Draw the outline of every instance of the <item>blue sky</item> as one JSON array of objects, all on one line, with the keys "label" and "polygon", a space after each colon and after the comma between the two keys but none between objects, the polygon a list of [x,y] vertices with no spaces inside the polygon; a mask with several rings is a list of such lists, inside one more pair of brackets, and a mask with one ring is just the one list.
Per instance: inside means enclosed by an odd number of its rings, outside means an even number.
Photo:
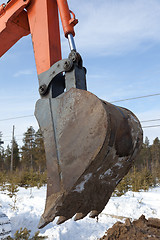
[{"label": "blue sky", "polygon": [[[112,101],[146,95],[160,93],[160,26],[159,22],[160,16],[160,0],[99,0],[80,1],[76,0],[68,0],[70,9],[74,11],[79,22],[75,28],[76,36],[75,38],[77,49],[83,57],[85,67],[87,68],[87,77],[88,89],[99,97],[108,101]],[[1,84],[0,91],[0,130],[3,134],[5,143],[9,145],[11,138],[12,126],[15,125],[15,133],[17,141],[21,144],[22,135],[31,124],[35,129],[39,128],[34,117],[2,121],[3,119],[24,116],[32,115],[34,112],[35,103],[39,97],[38,90],[38,82],[30,35],[22,39],[3,56],[0,60],[0,80]],[[151,97],[116,103],[117,105],[126,107],[135,113],[141,121],[155,119],[160,119],[160,96]],[[151,142],[156,137],[160,137],[160,126],[153,128],[144,128],[144,136],[148,136]],[[69,53],[68,41],[64,37],[61,28],[61,37],[63,53],[63,57],[67,57]],[[143,126],[160,124],[160,120],[155,122],[142,123]],[[4,2],[0,0],[0,4]]]}]

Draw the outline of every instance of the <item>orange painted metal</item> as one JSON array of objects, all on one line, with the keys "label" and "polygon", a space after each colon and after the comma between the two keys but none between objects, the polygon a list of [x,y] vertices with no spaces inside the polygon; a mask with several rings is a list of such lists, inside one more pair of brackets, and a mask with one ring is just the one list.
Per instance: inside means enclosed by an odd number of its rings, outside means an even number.
[{"label": "orange painted metal", "polygon": [[30,33],[27,15],[24,9],[30,2],[30,0],[22,1],[24,0],[11,0],[7,5],[3,4],[0,7],[0,57],[15,44],[18,40],[24,36],[28,35]]},{"label": "orange painted metal", "polygon": [[[12,0],[10,1],[6,4],[2,4],[0,8],[1,12],[0,10],[0,19],[5,13],[5,20],[12,19],[19,15],[19,13],[23,11],[26,6],[28,6],[31,0]],[[3,20],[4,22],[4,19]]]},{"label": "orange painted metal", "polygon": [[[74,27],[78,22],[79,21],[75,18],[75,14],[71,11],[69,9],[68,5],[67,0],[57,0],[58,8],[60,13],[63,29],[66,39],[68,35],[69,34],[73,34],[71,35],[75,36]],[[73,16],[72,19],[70,14],[70,12]]]},{"label": "orange painted metal", "polygon": [[5,4],[0,5],[0,57],[10,48],[22,37],[31,33],[34,51],[37,70],[38,75],[39,74],[49,69],[53,64],[61,59],[61,50],[60,35],[59,26],[58,7],[60,14],[61,18],[65,36],[67,37],[70,32],[74,37],[74,27],[78,21],[75,17],[74,13],[69,10],[67,0],[12,0]]},{"label": "orange painted metal", "polygon": [[32,0],[32,1],[30,5],[27,9],[27,11],[32,39],[34,50],[35,58],[36,62],[37,72],[39,74],[49,69],[53,64],[61,59],[61,52],[60,35],[59,26],[58,9],[56,0]]},{"label": "orange painted metal", "polygon": [[0,7],[0,16],[2,16],[5,12],[5,4],[2,4]]}]

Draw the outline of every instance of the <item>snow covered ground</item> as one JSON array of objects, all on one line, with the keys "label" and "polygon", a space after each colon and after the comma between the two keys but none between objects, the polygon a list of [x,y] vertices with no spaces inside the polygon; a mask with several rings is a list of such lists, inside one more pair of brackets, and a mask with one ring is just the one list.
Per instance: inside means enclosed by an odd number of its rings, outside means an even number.
[{"label": "snow covered ground", "polygon": [[[88,217],[76,222],[72,219],[69,220],[61,225],[56,225],[57,218],[53,223],[51,223],[41,230],[40,231],[40,235],[48,236],[48,240],[96,240],[104,235],[105,231],[112,226],[115,222],[123,217],[128,217],[132,219],[137,219],[143,214],[147,217],[156,217],[160,218],[160,187],[156,187],[146,192],[133,192],[129,191],[124,195],[120,197],[112,197],[102,213],[101,213],[97,223],[96,219],[91,219]],[[16,198],[10,198],[7,194],[7,192],[0,192],[0,204],[1,206],[0,211],[7,215],[9,217],[11,224],[11,231],[13,236],[16,230],[26,227],[29,230],[31,230],[31,234],[34,235],[34,233],[38,231],[37,227],[40,217],[43,212],[45,204],[46,186],[39,189],[35,188],[29,189],[19,188]]]}]

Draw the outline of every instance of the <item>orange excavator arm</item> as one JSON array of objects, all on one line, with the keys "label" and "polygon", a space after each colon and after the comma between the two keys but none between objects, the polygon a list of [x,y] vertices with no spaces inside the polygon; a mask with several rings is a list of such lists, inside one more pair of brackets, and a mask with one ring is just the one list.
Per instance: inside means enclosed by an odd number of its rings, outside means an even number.
[{"label": "orange excavator arm", "polygon": [[35,58],[36,62],[37,72],[39,74],[49,69],[53,64],[61,59],[61,50],[60,37],[59,26],[58,9],[59,9],[65,36],[70,39],[70,37],[75,35],[74,30],[74,25],[78,22],[73,13],[73,17],[71,17],[70,11],[66,0],[11,0],[6,4],[2,4],[0,7],[0,57],[7,51],[21,38],[31,33],[34,50]]},{"label": "orange excavator arm", "polygon": [[7,5],[3,3],[0,7],[0,57],[15,44],[18,40],[24,36],[28,35],[30,32],[27,15],[27,12],[23,9],[29,4],[30,0],[26,0],[28,1],[10,1]]}]

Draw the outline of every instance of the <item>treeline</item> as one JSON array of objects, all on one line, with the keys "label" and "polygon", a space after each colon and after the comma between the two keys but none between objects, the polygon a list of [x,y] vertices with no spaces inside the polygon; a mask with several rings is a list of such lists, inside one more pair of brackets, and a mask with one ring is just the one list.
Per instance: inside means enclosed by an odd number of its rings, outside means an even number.
[{"label": "treeline", "polygon": [[[36,172],[38,171],[43,173],[46,169],[46,164],[44,146],[42,135],[40,130],[36,131],[34,129],[31,125],[23,135],[23,144],[21,148],[19,147],[15,138],[13,140],[11,145],[10,146],[9,144],[5,150],[1,144],[0,147],[0,171],[7,171],[5,172],[14,171],[18,171],[31,170],[31,169]],[[2,133],[0,133],[0,141],[4,140],[3,139]],[[11,162],[11,158],[12,160],[12,165]]]},{"label": "treeline", "polygon": [[116,195],[120,195],[128,191],[128,190],[137,191],[142,190],[140,189],[147,190],[153,186],[160,185],[160,141],[158,137],[154,139],[153,144],[149,144],[149,139],[146,137],[145,141],[142,146],[141,150],[138,156],[135,160],[134,164],[132,168],[129,172],[118,185],[115,191]]},{"label": "treeline", "polygon": [[[21,148],[17,145],[16,139],[13,140],[13,148],[9,144],[5,150],[1,144],[0,146],[0,173],[7,173],[9,177],[11,175],[10,171],[19,176],[19,180],[18,181],[21,186],[25,185],[29,178],[31,183],[33,178],[40,182],[45,182],[45,179],[40,180],[40,176],[43,175],[46,177],[46,164],[44,146],[42,135],[40,130],[36,131],[34,129],[31,125],[24,134],[23,140],[23,144]],[[158,137],[154,139],[153,144],[149,144],[149,139],[146,137],[141,150],[132,168],[128,174],[124,178],[117,187],[116,192],[123,193],[130,189],[134,191],[138,191],[141,189],[147,190],[151,186],[155,186],[156,184],[160,184],[160,141]],[[2,133],[0,133],[0,141],[3,141]],[[13,164],[11,164],[11,156],[13,153]],[[11,169],[11,165],[13,165],[13,169]]]}]

